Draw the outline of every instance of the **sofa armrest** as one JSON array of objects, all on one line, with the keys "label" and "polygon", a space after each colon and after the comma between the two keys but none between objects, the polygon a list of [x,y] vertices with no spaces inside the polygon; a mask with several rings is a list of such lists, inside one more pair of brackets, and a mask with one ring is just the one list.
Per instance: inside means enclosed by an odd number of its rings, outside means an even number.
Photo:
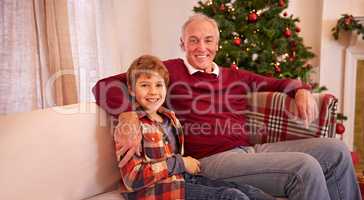
[{"label": "sofa armrest", "polygon": [[306,128],[304,126],[302,120],[298,119],[298,114],[294,99],[283,93],[275,92],[258,92],[247,95],[248,109],[246,114],[247,120],[247,129],[249,133],[250,141],[252,144],[272,142],[300,139],[314,137],[335,137],[336,111],[337,98],[329,94],[314,94],[314,97],[318,105],[319,111],[319,115],[317,119]]}]

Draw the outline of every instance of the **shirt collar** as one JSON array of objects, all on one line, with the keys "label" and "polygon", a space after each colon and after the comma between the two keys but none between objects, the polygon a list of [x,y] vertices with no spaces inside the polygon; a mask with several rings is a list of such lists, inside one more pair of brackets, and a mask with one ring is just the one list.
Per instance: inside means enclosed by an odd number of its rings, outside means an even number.
[{"label": "shirt collar", "polygon": [[[148,116],[148,114],[141,106],[137,105],[136,110],[137,115],[139,119],[141,119]],[[168,109],[162,106],[158,109],[158,111],[157,112],[165,116],[169,117],[168,114],[168,112],[170,112]]]},{"label": "shirt collar", "polygon": [[[190,75],[193,75],[195,73],[200,71],[201,72],[205,72],[202,70],[197,69],[190,64],[189,63],[186,59],[186,58],[183,59],[185,66],[186,66],[188,71]],[[213,69],[212,74],[215,74],[217,77],[219,74],[219,69],[218,65],[214,62],[213,63]]]}]

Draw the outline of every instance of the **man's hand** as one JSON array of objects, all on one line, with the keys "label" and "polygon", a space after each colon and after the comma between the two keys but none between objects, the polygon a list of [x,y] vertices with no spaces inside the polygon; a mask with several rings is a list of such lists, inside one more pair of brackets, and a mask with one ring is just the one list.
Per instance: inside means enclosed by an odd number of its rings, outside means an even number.
[{"label": "man's hand", "polygon": [[118,124],[115,129],[115,133],[114,134],[116,145],[121,148],[117,151],[117,155],[122,155],[122,158],[119,164],[119,167],[122,167],[136,154],[140,156],[141,148],[141,143],[142,137],[140,129],[140,125],[138,117],[136,113],[134,112],[126,112],[119,115]]},{"label": "man's hand", "polygon": [[196,159],[193,158],[189,156],[187,157],[182,157],[186,171],[187,172],[191,174],[196,174],[200,172],[200,162]]},{"label": "man's hand", "polygon": [[295,100],[297,107],[299,116],[304,122],[305,127],[308,128],[308,126],[312,121],[318,117],[318,107],[314,98],[312,94],[308,90],[304,89],[300,89],[296,92],[295,96]]}]

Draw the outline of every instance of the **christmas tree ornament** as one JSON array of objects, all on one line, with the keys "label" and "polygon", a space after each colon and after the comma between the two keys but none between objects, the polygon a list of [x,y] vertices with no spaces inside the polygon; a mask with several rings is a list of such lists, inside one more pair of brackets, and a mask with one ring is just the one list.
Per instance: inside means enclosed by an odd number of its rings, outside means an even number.
[{"label": "christmas tree ornament", "polygon": [[346,16],[344,19],[344,24],[347,25],[347,26],[351,24],[353,19],[352,16]]},{"label": "christmas tree ornament", "polygon": [[296,49],[297,45],[297,43],[293,40],[289,42],[289,47],[290,45],[291,50]]},{"label": "christmas tree ornament", "polygon": [[297,26],[296,25],[295,30],[297,33],[301,32],[301,28]]},{"label": "christmas tree ornament", "polygon": [[235,63],[234,61],[230,66],[230,68],[234,70],[238,70],[238,67]]},{"label": "christmas tree ornament", "polygon": [[283,8],[287,5],[286,4],[285,0],[279,0],[279,5],[282,9]]},{"label": "christmas tree ornament", "polygon": [[290,62],[294,62],[296,58],[295,53],[294,55],[294,51],[293,54],[290,55],[288,59]]},{"label": "christmas tree ornament", "polygon": [[230,33],[234,36],[232,37],[239,37],[239,34],[236,32],[234,32]]},{"label": "christmas tree ornament", "polygon": [[337,123],[336,126],[336,133],[342,135],[345,131],[345,127],[342,122],[341,123]]},{"label": "christmas tree ornament", "polygon": [[249,13],[248,18],[248,22],[253,23],[255,23],[257,21],[258,17],[257,13],[253,11],[254,12]]},{"label": "christmas tree ornament", "polygon": [[280,63],[278,62],[276,62],[274,66],[274,69],[276,73],[281,73],[282,69],[281,71]]},{"label": "christmas tree ornament", "polygon": [[234,38],[233,43],[234,45],[239,46],[241,45],[241,39],[239,37],[235,37],[237,38]]},{"label": "christmas tree ornament", "polygon": [[235,10],[235,9],[232,3],[228,3],[224,5],[226,6],[224,7],[227,7],[228,12],[234,12]]},{"label": "christmas tree ornament", "polygon": [[229,9],[233,8],[233,4],[231,3],[226,3],[225,6]]},{"label": "christmas tree ornament", "polygon": [[286,27],[283,33],[286,38],[287,38],[291,37],[292,33],[290,29],[287,27]]},{"label": "christmas tree ornament", "polygon": [[281,55],[277,57],[277,61],[281,62],[285,62],[289,55],[289,54],[286,53],[286,54]]},{"label": "christmas tree ornament", "polygon": [[258,56],[258,54],[254,53],[252,55],[252,60],[255,61],[257,60]]},{"label": "christmas tree ornament", "polygon": [[223,12],[225,11],[225,5],[222,3],[219,8],[220,11]]}]

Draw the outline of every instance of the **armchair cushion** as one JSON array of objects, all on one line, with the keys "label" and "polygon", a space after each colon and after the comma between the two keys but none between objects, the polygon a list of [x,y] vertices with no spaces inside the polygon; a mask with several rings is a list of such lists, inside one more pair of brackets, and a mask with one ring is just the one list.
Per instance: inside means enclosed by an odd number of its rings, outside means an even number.
[{"label": "armchair cushion", "polygon": [[306,128],[304,126],[302,120],[298,119],[298,114],[294,99],[283,93],[275,92],[258,92],[247,95],[248,107],[248,112],[246,113],[247,119],[247,128],[250,133],[250,141],[252,144],[272,142],[307,138],[314,137],[335,137],[336,109],[337,99],[333,96],[329,94],[314,94],[314,97],[318,105],[319,111],[319,115],[317,119]]}]

